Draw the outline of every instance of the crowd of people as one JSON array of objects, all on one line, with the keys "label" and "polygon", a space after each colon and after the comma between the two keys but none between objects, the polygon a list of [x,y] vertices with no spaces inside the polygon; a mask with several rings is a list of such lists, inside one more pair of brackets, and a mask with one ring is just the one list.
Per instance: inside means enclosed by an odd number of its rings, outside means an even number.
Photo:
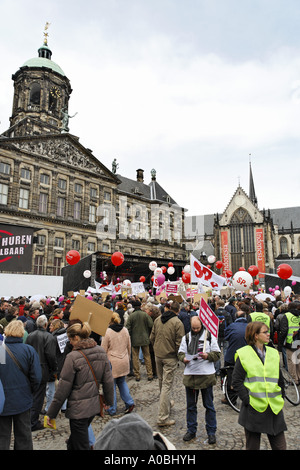
[{"label": "crowd of people", "polygon": [[[112,312],[110,323],[104,336],[100,336],[91,330],[89,324],[70,317],[74,298],[63,297],[34,300],[25,297],[2,299],[0,307],[0,407],[0,449],[10,449],[12,428],[14,433],[14,449],[33,449],[32,432],[54,426],[56,416],[61,410],[70,421],[70,434],[66,449],[77,450],[112,448],[110,434],[113,425],[116,432],[135,425],[148,430],[149,438],[147,448],[174,448],[161,433],[152,433],[150,426],[134,413],[134,418],[124,418],[135,410],[135,402],[127,383],[128,375],[141,381],[140,366],[142,360],[145,365],[148,381],[158,380],[160,394],[157,421],[160,428],[177,424],[170,416],[174,404],[171,398],[174,378],[179,360],[184,364],[183,383],[186,394],[186,432],[182,439],[187,442],[195,438],[197,431],[197,405],[200,392],[205,413],[205,423],[209,445],[216,442],[217,419],[214,404],[213,388],[223,366],[233,366],[229,380],[243,401],[238,423],[245,428],[246,449],[259,449],[261,433],[267,433],[273,449],[285,449],[284,432],[286,428],[282,410],[284,392],[281,381],[279,362],[281,352],[284,365],[291,374],[296,383],[300,385],[300,365],[293,358],[293,354],[300,346],[300,296],[292,293],[288,300],[281,296],[274,300],[258,301],[254,295],[240,294],[230,297],[214,295],[206,301],[219,320],[218,339],[207,331],[199,317],[199,304],[191,298],[178,302],[173,298],[128,295],[128,297],[94,294],[93,301],[103,305]],[[117,412],[117,388],[124,405],[124,417],[120,420],[113,418],[98,438],[94,436],[91,422],[96,415],[106,413],[113,417]],[[272,398],[268,396],[263,383],[254,378],[267,376],[273,385]],[[132,448],[140,449],[138,441],[131,441]],[[226,404],[226,397],[221,401]]]}]

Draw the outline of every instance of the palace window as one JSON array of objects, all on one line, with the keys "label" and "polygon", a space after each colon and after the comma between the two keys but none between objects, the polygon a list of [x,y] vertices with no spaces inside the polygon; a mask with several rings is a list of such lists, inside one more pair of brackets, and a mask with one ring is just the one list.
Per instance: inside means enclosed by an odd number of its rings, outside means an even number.
[{"label": "palace window", "polygon": [[44,273],[44,256],[42,255],[36,255],[34,259],[34,274],[43,275]]},{"label": "palace window", "polygon": [[30,104],[39,105],[40,105],[41,86],[37,83],[34,83],[31,88],[30,93]]},{"label": "palace window", "polygon": [[40,183],[47,185],[51,184],[50,183],[50,176],[47,174],[42,173],[40,176]]},{"label": "palace window", "polygon": [[21,168],[21,178],[28,180],[31,180],[31,172],[30,170],[25,168]]},{"label": "palace window", "polygon": [[7,205],[8,199],[8,185],[4,184],[0,184],[0,204]]},{"label": "palace window", "polygon": [[0,173],[8,175],[10,174],[10,168],[11,168],[10,164],[6,163],[0,162]]},{"label": "palace window", "polygon": [[57,203],[57,216],[62,217],[64,217],[65,213],[65,202],[66,202],[65,198],[59,197],[58,196]]},{"label": "palace window", "polygon": [[61,272],[61,258],[59,257],[54,257],[53,270],[53,275],[56,276],[60,276]]},{"label": "palace window", "polygon": [[28,189],[20,188],[19,204],[19,208],[24,209],[28,209],[29,205],[29,191]]},{"label": "palace window", "polygon": [[46,214],[47,213],[48,203],[48,194],[44,193],[40,193],[39,202],[39,212]]},{"label": "palace window", "polygon": [[75,201],[74,204],[74,219],[76,220],[80,220],[81,216],[81,202],[79,201]]}]

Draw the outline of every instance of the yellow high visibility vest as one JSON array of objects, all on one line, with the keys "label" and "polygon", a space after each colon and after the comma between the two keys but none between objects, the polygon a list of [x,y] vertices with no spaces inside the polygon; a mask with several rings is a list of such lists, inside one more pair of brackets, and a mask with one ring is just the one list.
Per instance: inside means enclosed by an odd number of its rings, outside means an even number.
[{"label": "yellow high visibility vest", "polygon": [[252,312],[250,315],[252,321],[258,321],[262,322],[267,325],[270,330],[270,319],[269,315],[266,314],[262,312]]},{"label": "yellow high visibility vest", "polygon": [[246,376],[244,384],[249,391],[250,404],[257,412],[264,412],[269,405],[276,416],[280,412],[284,405],[284,400],[282,396],[281,389],[278,384],[280,359],[278,351],[271,347],[266,346],[266,354],[264,364],[260,359],[254,349],[248,345],[237,350],[236,355],[240,360],[243,367],[246,372]]},{"label": "yellow high visibility vest", "polygon": [[286,312],[286,316],[288,321],[288,331],[286,339],[286,343],[291,344],[293,341],[293,334],[299,329],[299,325],[300,317],[298,316],[293,315],[291,312]]}]

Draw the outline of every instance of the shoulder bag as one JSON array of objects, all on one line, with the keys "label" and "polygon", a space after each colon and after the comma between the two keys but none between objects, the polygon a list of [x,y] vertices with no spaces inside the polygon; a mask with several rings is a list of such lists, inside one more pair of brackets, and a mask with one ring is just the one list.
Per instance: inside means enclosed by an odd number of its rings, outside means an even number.
[{"label": "shoulder bag", "polygon": [[78,349],[78,353],[79,352],[83,355],[87,362],[90,368],[94,378],[98,391],[99,395],[100,409],[100,415],[103,419],[104,415],[104,410],[105,406],[104,402],[104,398],[100,391],[100,387],[93,369],[87,357],[82,351]]}]

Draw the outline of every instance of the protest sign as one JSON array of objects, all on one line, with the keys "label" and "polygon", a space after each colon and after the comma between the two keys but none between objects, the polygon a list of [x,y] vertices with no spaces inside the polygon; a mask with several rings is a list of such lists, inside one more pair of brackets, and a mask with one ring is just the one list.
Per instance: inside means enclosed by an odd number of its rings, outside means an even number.
[{"label": "protest sign", "polygon": [[206,302],[203,297],[201,299],[199,313],[199,317],[205,328],[217,339],[218,335],[219,321],[218,317],[215,314],[210,308]]},{"label": "protest sign", "polygon": [[104,306],[100,305],[93,301],[82,296],[78,295],[72,307],[70,316],[70,320],[78,319],[84,322],[88,322],[93,332],[94,332],[102,336],[104,336],[107,328],[110,322],[113,312],[109,309],[105,308]]}]

